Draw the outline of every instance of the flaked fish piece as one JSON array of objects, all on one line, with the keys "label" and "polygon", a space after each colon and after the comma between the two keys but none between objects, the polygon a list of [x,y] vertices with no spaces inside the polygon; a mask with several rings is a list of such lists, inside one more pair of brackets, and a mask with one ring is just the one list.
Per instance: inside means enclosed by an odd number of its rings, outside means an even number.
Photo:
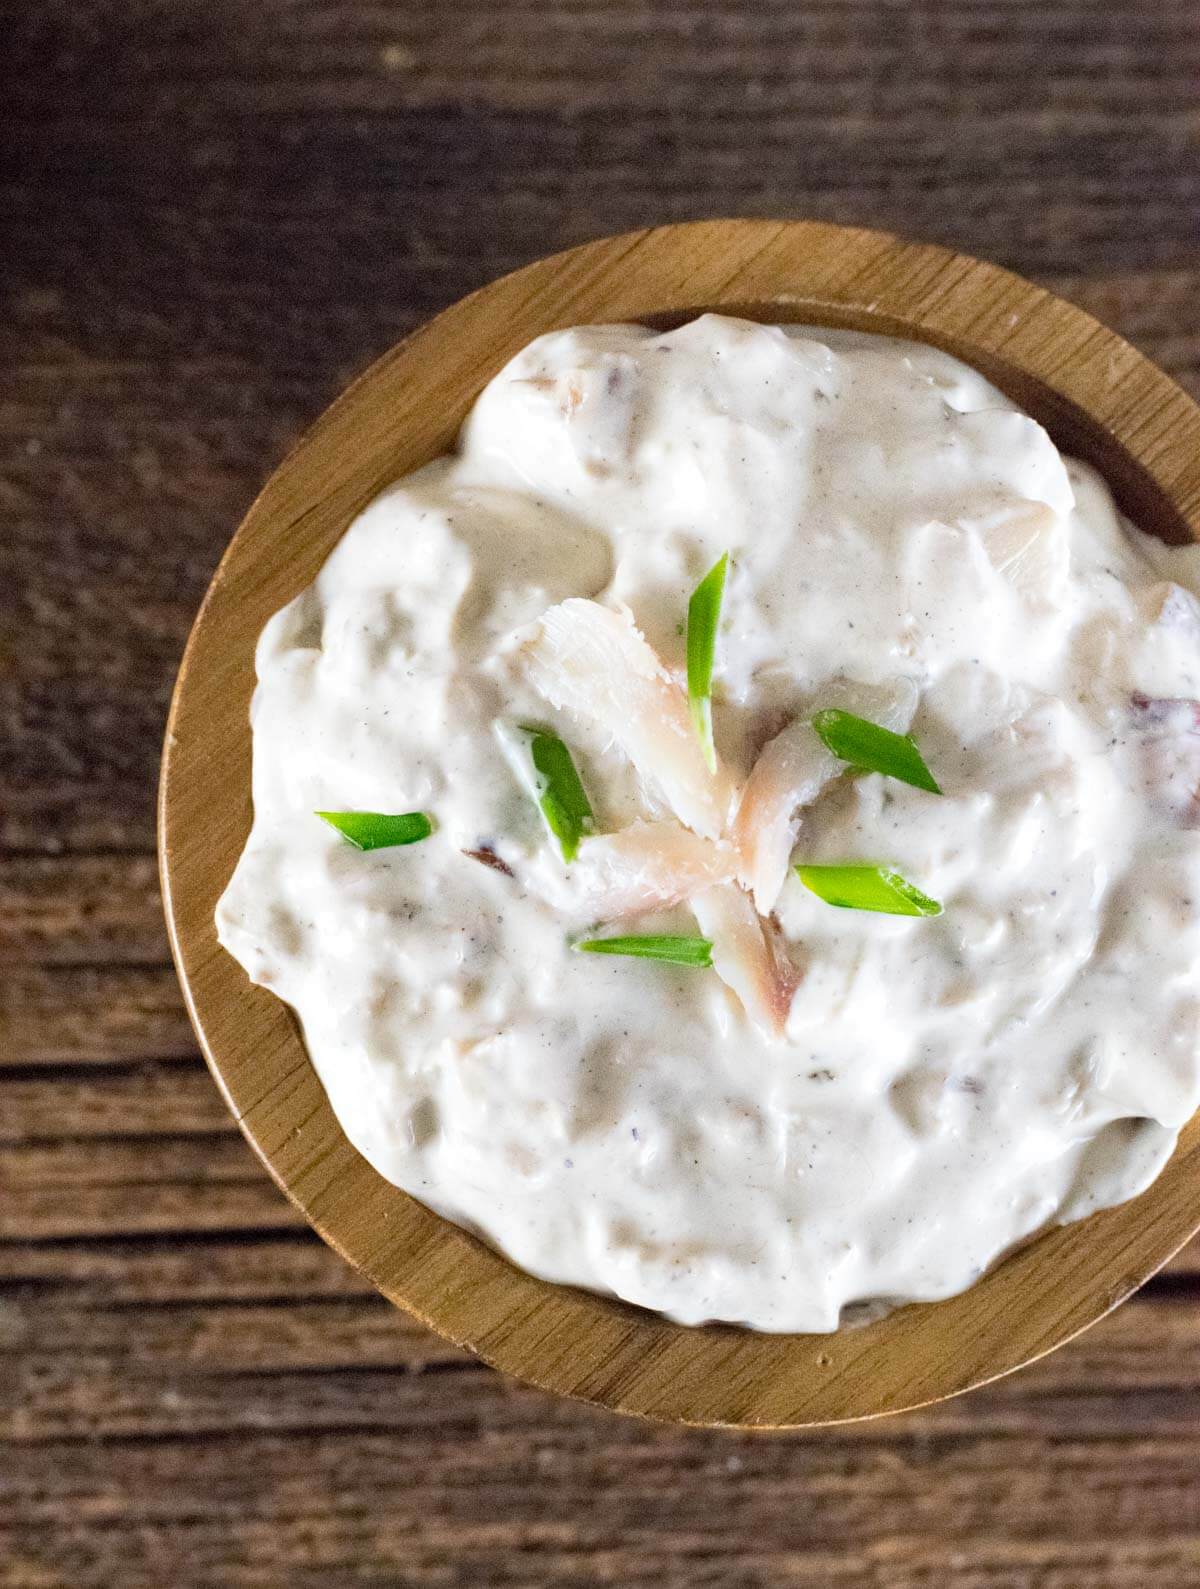
[{"label": "flaked fish piece", "polygon": [[529,675],[536,688],[550,703],[602,728],[686,827],[707,838],[717,839],[725,827],[736,792],[732,778],[722,766],[710,773],[689,715],[687,696],[637,628],[627,609],[614,610],[587,599],[573,598],[547,610],[525,652]]},{"label": "flaked fish piece", "polygon": [[571,883],[579,903],[600,919],[609,920],[681,904],[696,891],[731,881],[737,872],[737,857],[730,843],[708,841],[675,821],[637,822],[616,833],[585,839],[571,871]]},{"label": "flaked fish piece", "polygon": [[784,883],[803,808],[813,802],[828,783],[847,766],[827,749],[811,726],[811,717],[820,709],[835,708],[858,715],[895,732],[906,732],[916,711],[918,692],[911,680],[901,678],[886,686],[867,686],[839,678],[815,693],[811,708],[793,720],[763,748],[744,787],[731,834],[740,858],[740,880],[753,894],[758,911],[766,916],[774,907]]},{"label": "flaked fish piece", "polygon": [[801,973],[790,957],[774,922],[759,916],[749,895],[735,883],[705,889],[693,896],[691,905],[703,935],[711,941],[713,966],[726,985],[732,989],[755,1024],[768,1036],[782,1038]]},{"label": "flaked fish piece", "polygon": [[992,565],[1007,578],[1021,595],[1056,602],[1061,598],[1068,572],[1069,554],[1066,525],[1057,513],[1043,502],[1020,500],[974,521],[983,546]]}]

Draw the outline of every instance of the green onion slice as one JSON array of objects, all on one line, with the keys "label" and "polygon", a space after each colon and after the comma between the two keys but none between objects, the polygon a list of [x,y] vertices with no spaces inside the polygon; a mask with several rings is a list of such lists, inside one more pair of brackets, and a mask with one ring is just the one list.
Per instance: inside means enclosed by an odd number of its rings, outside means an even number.
[{"label": "green onion slice", "polygon": [[711,688],[718,629],[730,554],[725,553],[698,584],[689,600],[686,631],[687,677],[690,712],[709,771],[716,772],[716,757],[712,731],[711,706]]},{"label": "green onion slice", "polygon": [[854,714],[837,709],[825,709],[816,713],[812,721],[815,731],[829,750],[840,759],[865,770],[878,772],[935,794],[942,793],[912,737],[893,732]]},{"label": "green onion slice", "polygon": [[942,905],[923,893],[894,870],[879,866],[841,865],[801,865],[794,868],[804,885],[826,903],[844,908],[908,916],[936,916],[942,912]]},{"label": "green onion slice", "polygon": [[712,941],[700,937],[646,935],[642,936],[608,937],[575,942],[573,948],[582,952],[644,958],[686,966],[703,968],[711,966]]},{"label": "green onion slice", "polygon": [[497,733],[508,760],[520,781],[538,805],[549,831],[558,842],[564,862],[570,863],[576,858],[581,838],[594,832],[594,818],[590,803],[568,748],[560,738],[542,729],[525,725],[497,724]]},{"label": "green onion slice", "polygon": [[433,831],[433,821],[424,811],[399,814],[346,811],[320,811],[315,813],[359,849],[365,851],[411,844],[428,838]]}]

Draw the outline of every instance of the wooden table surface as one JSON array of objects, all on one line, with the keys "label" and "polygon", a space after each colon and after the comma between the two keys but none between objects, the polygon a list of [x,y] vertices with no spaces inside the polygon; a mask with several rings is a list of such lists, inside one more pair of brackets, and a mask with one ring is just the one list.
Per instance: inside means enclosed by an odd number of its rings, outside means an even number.
[{"label": "wooden table surface", "polygon": [[303,1226],[243,1145],[198,1057],[169,964],[157,893],[152,811],[162,722],[181,646],[212,569],[259,481],[349,377],[443,303],[534,256],[604,232],[711,213],[811,216],[886,226],[994,258],[1054,287],[1100,315],[1200,395],[1200,10],[1193,0],[808,0],[462,0],[459,5],[312,0],[56,0],[0,6],[0,1116],[0,1584],[39,1586],[400,1584],[440,1589],[562,1586],[1147,1589],[1200,1584],[1200,1250],[1186,1252],[1125,1308],[1034,1370],[919,1415],[811,1435],[740,1436],[637,1425],[508,1384],[389,1309]]}]

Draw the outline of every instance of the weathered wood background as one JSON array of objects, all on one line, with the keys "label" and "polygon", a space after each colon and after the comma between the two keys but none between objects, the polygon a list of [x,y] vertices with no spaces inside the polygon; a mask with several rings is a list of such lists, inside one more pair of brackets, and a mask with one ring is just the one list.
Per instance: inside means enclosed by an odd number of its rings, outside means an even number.
[{"label": "weathered wood background", "polygon": [[1175,1589],[1200,1582],[1200,1252],[1186,1253],[1118,1314],[1034,1370],[929,1413],[811,1436],[745,1437],[638,1426],[506,1384],[388,1309],[300,1224],[236,1134],[197,1056],[168,961],[153,863],[153,800],[161,729],[175,664],[210,572],[259,481],[348,378],[414,324],[462,292],[536,255],[606,231],[705,214],[803,215],[883,225],[995,258],[1059,289],[1109,321],[1200,394],[1200,10],[1192,0],[670,0],[475,0],[365,4],[346,0],[26,0],[0,10],[0,1584],[38,1586],[407,1584],[425,1589],[602,1585],[674,1589],[962,1585],[963,1589]]}]

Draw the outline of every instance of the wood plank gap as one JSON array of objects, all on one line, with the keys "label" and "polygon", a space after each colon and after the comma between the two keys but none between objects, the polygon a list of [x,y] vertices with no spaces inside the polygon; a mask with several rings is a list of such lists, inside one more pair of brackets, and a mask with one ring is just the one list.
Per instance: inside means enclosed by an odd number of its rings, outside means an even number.
[{"label": "wood plank gap", "polygon": [[[319,1242],[320,1238],[309,1226],[296,1223],[294,1218],[287,1223],[221,1227],[216,1229],[182,1229],[178,1231],[122,1232],[117,1231],[85,1232],[47,1236],[0,1237],[0,1252],[34,1248],[40,1251],[64,1250],[76,1246],[147,1250],[156,1248],[177,1251],[182,1247],[233,1245],[250,1246],[257,1242],[270,1241]],[[290,1209],[292,1205],[281,1202],[281,1206]]]},{"label": "wood plank gap", "polygon": [[42,1063],[26,1062],[0,1067],[0,1095],[7,1085],[36,1083],[77,1082],[101,1085],[109,1080],[128,1079],[161,1072],[187,1074],[198,1073],[207,1069],[202,1056],[198,1053],[167,1055],[155,1058],[135,1058],[103,1064],[65,1060]]}]

